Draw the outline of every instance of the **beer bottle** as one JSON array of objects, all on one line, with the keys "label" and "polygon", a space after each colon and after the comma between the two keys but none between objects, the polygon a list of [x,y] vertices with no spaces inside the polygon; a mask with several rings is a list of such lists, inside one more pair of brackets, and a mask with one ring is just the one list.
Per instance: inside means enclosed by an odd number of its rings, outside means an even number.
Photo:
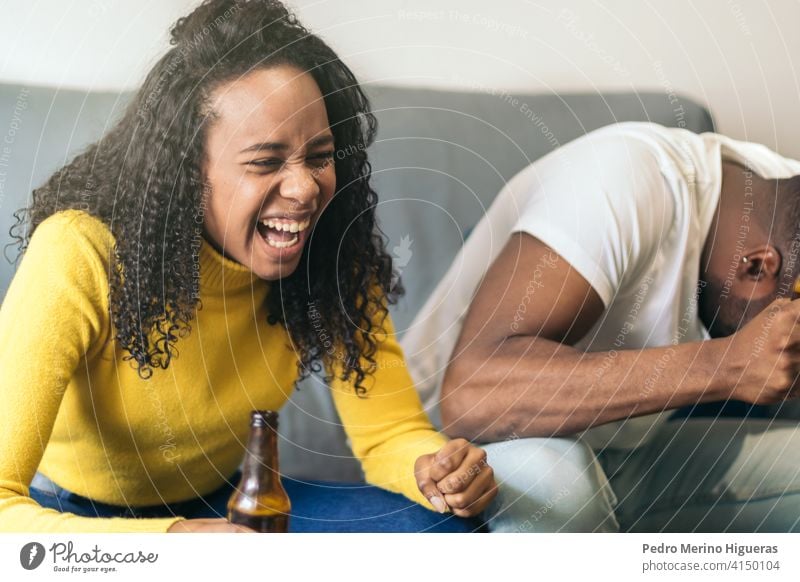
[{"label": "beer bottle", "polygon": [[228,502],[228,520],[232,523],[246,526],[258,532],[287,532],[290,507],[290,500],[281,483],[279,472],[277,438],[278,412],[253,410],[251,414],[250,433],[240,483]]}]

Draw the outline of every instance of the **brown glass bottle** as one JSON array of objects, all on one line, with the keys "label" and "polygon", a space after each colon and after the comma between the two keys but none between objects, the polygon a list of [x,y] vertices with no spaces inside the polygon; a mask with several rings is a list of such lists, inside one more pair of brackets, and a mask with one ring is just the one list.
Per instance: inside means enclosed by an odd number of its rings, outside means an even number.
[{"label": "brown glass bottle", "polygon": [[288,531],[288,524],[290,509],[290,500],[281,483],[279,472],[277,438],[278,416],[277,412],[256,410],[251,413],[250,434],[240,483],[228,502],[228,520],[233,523],[249,527],[259,532],[279,533]]}]

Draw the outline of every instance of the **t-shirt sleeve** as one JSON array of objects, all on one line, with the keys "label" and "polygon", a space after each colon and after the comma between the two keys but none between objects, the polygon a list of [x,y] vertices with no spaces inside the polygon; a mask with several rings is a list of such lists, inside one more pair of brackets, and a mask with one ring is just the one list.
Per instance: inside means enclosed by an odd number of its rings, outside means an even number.
[{"label": "t-shirt sleeve", "polygon": [[344,382],[337,378],[331,384],[334,402],[355,455],[361,462],[367,481],[374,485],[403,495],[430,509],[434,509],[417,487],[414,465],[419,456],[437,451],[447,442],[447,438],[435,430],[424,411],[405,362],[391,319],[388,315],[383,321],[382,331],[372,334],[379,343],[375,359],[374,374],[365,379],[366,396],[357,395],[351,382]]},{"label": "t-shirt sleeve", "polygon": [[97,250],[82,236],[74,224],[74,213],[55,214],[41,223],[34,232],[0,309],[0,531],[76,532],[163,532],[178,519],[87,518],[42,507],[29,496],[29,486],[47,446],[67,385],[81,360],[96,343],[107,322],[107,300],[104,294],[106,272]]},{"label": "t-shirt sleeve", "polygon": [[531,189],[511,232],[526,232],[549,246],[583,276],[598,294],[606,307],[630,279],[649,266],[670,227],[674,213],[674,200],[662,173],[659,161],[647,143],[631,137],[608,132],[568,144],[541,161],[536,168],[527,187]]}]

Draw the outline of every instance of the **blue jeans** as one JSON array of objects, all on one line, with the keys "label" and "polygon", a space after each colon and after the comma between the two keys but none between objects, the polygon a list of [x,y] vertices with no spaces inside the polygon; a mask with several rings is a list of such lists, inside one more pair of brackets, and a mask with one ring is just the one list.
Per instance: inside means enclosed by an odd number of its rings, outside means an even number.
[{"label": "blue jeans", "polygon": [[667,422],[647,444],[631,451],[609,449],[596,453],[580,440],[565,438],[526,438],[484,445],[499,487],[498,496],[485,513],[491,532],[800,532],[800,423],[794,418],[757,419],[691,418]]},{"label": "blue jeans", "polygon": [[[349,484],[315,481],[300,481],[285,478],[281,481],[291,500],[292,510],[289,525],[289,532],[434,532],[465,533],[485,531],[480,520],[459,518],[451,514],[439,514],[414,503],[403,496],[364,484]],[[118,517],[137,518],[181,516],[189,519],[226,517],[226,504],[240,478],[239,472],[217,490],[203,497],[167,505],[144,507],[117,506],[96,502],[61,488],[38,472],[30,486],[30,496],[42,506],[87,517]]]}]

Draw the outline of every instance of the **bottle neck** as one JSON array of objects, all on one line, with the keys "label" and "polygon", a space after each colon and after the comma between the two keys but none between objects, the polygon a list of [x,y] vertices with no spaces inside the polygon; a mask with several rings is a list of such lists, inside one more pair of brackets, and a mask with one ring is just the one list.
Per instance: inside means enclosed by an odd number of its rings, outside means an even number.
[{"label": "bottle neck", "polygon": [[260,484],[259,488],[270,487],[275,481],[279,481],[278,449],[276,431],[271,427],[265,426],[263,427],[251,427],[246,453],[242,468],[242,477],[247,489],[248,483]]}]

